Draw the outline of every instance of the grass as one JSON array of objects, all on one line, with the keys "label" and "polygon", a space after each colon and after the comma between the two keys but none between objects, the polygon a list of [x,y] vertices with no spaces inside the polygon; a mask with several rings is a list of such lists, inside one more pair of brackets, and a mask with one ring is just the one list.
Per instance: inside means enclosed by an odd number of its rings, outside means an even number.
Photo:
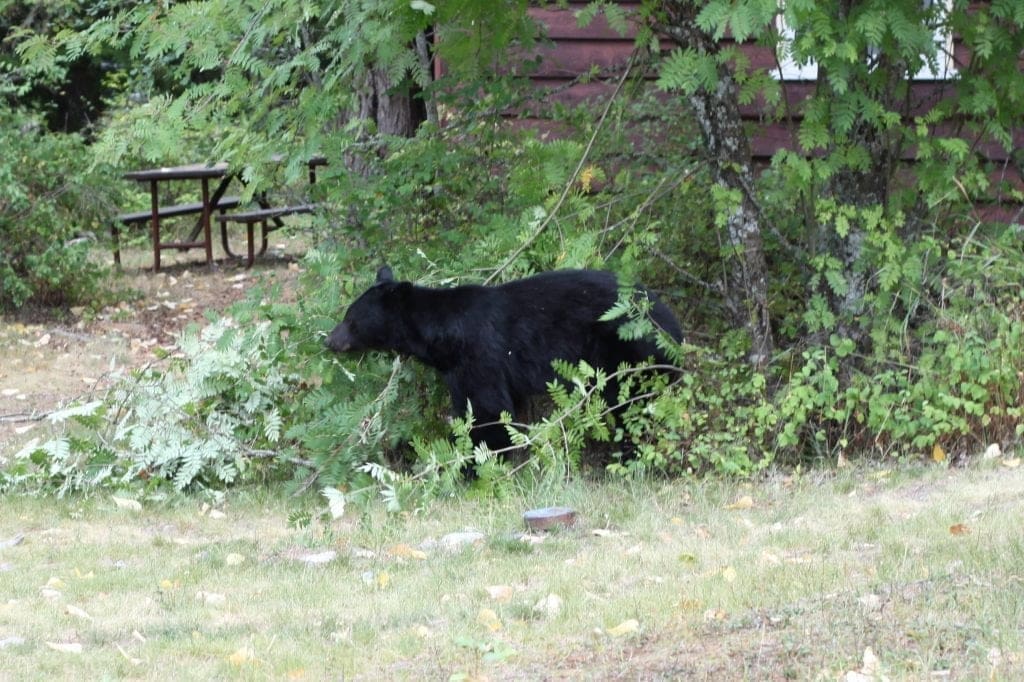
[{"label": "grass", "polygon": [[[231,493],[213,515],[194,498],[174,498],[135,510],[119,508],[109,496],[86,499],[10,498],[0,510],[0,543],[22,532],[24,541],[0,550],[0,606],[1,678],[265,679],[838,679],[853,670],[901,679],[1017,679],[1024,675],[1024,549],[1019,526],[1024,503],[1024,470],[980,461],[968,470],[905,466],[890,472],[856,467],[829,473],[773,475],[752,484],[724,481],[578,482],[545,494],[526,492],[497,501],[451,500],[403,518],[372,510],[362,517],[295,528],[287,520],[319,501],[296,502],[253,490]],[[547,535],[538,545],[518,539],[522,510],[554,504],[573,506],[583,517],[577,528]],[[469,527],[486,532],[486,542],[454,553],[417,548],[424,540]],[[330,549],[338,556],[326,565],[309,566],[300,558]]]}]

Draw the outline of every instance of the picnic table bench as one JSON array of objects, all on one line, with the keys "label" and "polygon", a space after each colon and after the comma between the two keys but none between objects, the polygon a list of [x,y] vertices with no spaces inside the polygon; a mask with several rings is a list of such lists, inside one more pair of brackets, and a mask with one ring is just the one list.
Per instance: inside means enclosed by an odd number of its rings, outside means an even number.
[{"label": "picnic table bench", "polygon": [[[186,250],[196,248],[204,248],[207,264],[213,263],[212,240],[212,215],[216,210],[220,226],[222,248],[229,257],[237,257],[230,249],[228,238],[228,222],[247,224],[248,250],[247,268],[254,263],[254,227],[257,222],[262,226],[262,245],[259,256],[267,250],[267,233],[284,225],[280,218],[288,215],[313,212],[316,204],[304,203],[294,205],[272,206],[264,192],[254,198],[259,208],[232,214],[226,212],[241,206],[241,199],[236,196],[226,196],[227,187],[238,175],[224,163],[212,164],[197,164],[132,171],[124,174],[123,178],[149,184],[151,206],[149,210],[124,213],[117,216],[112,226],[115,264],[121,265],[119,238],[120,229],[125,226],[149,223],[153,250],[154,273],[160,270],[161,251],[168,249]],[[159,197],[160,182],[199,180],[201,201],[162,206]],[[161,237],[161,224],[163,219],[197,214],[197,221],[189,237],[182,241],[164,242]],[[310,185],[316,182],[316,167],[327,163],[325,158],[317,156],[308,161]],[[214,190],[210,192],[210,180],[219,180]]]},{"label": "picnic table bench", "polygon": [[[252,267],[256,255],[261,256],[265,253],[268,247],[268,233],[281,226],[279,220],[282,216],[298,214],[311,213],[317,209],[317,204],[300,204],[294,205],[265,208],[232,213],[223,213],[216,218],[221,224],[222,236],[224,240],[222,245],[226,253],[230,256],[235,257],[228,247],[226,236],[226,225],[230,222],[242,223],[246,225],[247,233],[247,254],[246,267]],[[259,253],[254,255],[254,228],[256,223],[261,224],[261,247]],[[278,221],[277,226],[269,226],[272,220]]]}]

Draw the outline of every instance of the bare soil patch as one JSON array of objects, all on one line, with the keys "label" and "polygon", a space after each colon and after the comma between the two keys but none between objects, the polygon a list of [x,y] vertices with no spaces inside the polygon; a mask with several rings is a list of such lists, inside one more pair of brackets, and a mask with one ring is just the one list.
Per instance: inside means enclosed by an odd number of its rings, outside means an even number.
[{"label": "bare soil patch", "polygon": [[[196,260],[195,251],[190,258],[174,258],[159,274],[138,266],[112,276],[111,288],[125,292],[125,300],[97,311],[77,307],[69,311],[37,311],[0,319],[0,452],[9,453],[31,438],[37,424],[50,412],[103,391],[124,371],[161,362],[160,357],[175,353],[177,336],[191,323],[203,324],[209,314],[220,314],[232,304],[245,298],[260,282],[280,282],[287,296],[293,296],[300,270],[295,260],[281,257],[263,258],[249,271],[228,260],[209,267]],[[137,253],[133,261],[144,262]]]}]

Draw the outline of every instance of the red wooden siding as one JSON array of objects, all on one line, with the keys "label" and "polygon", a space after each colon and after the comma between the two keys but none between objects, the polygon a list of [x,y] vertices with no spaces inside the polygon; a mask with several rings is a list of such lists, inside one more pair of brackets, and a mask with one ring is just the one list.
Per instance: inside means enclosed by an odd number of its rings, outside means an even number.
[{"label": "red wooden siding", "polygon": [[[537,88],[551,91],[550,99],[568,105],[578,105],[598,102],[613,92],[615,77],[621,73],[633,49],[634,30],[622,36],[609,27],[603,15],[598,17],[586,27],[579,27],[575,14],[586,3],[571,3],[567,9],[532,9],[531,14],[545,27],[549,44],[537,50],[541,60],[538,70],[530,77]],[[805,81],[784,81],[785,98],[795,119],[779,121],[768,115],[763,100],[741,107],[742,114],[752,127],[752,153],[756,159],[766,161],[781,148],[797,148],[795,136],[799,114],[799,106],[814,90],[816,83]],[[942,81],[917,81],[911,85],[910,116],[922,114],[942,98],[950,85]],[[770,49],[746,44],[743,48],[753,67],[772,69],[776,68],[776,60]],[[976,151],[994,162],[1007,162],[1009,156],[1002,146],[993,142],[976,142]],[[578,76],[592,72],[596,67],[604,76],[605,80],[580,83],[573,82]],[[954,62],[965,65],[967,56],[963,44],[954,43]],[[1024,125],[1015,136],[1015,146],[1024,148]],[[1014,169],[1009,175],[1015,184],[1022,184],[1020,170]],[[622,6],[627,12],[638,7],[637,3],[622,2]],[[674,46],[663,40],[663,49],[670,49]],[[947,130],[939,130],[936,134],[945,134]]]}]

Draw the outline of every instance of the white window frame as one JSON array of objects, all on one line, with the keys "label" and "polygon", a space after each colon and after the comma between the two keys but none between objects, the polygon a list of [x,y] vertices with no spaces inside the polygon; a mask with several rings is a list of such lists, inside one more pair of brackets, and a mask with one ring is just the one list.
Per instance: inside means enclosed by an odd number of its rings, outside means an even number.
[{"label": "white window frame", "polygon": [[[818,64],[813,61],[806,64],[800,64],[793,59],[791,48],[796,32],[786,23],[784,13],[780,12],[776,18],[776,25],[781,37],[779,44],[778,67],[772,70],[772,76],[778,81],[816,81],[818,77]],[[939,26],[934,30],[933,39],[936,44],[937,62],[935,70],[928,62],[911,78],[916,81],[937,81],[948,80],[955,76],[957,72],[953,51],[953,38],[947,27]],[[945,15],[950,12],[952,0],[921,0],[928,5],[937,2],[942,4],[941,12]],[[786,0],[779,0],[780,9]]]}]

